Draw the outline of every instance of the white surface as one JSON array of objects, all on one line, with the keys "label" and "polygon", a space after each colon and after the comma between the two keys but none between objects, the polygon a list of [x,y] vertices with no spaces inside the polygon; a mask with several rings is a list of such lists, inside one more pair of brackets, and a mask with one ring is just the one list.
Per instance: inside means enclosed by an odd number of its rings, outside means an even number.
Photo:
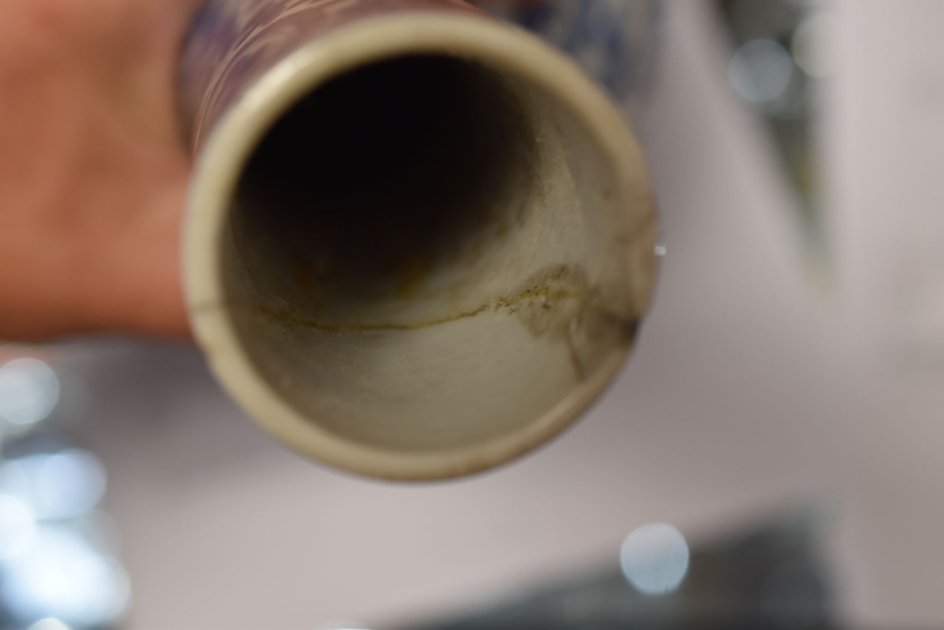
[{"label": "white surface", "polygon": [[[900,86],[904,76],[894,63],[914,63],[905,55],[878,73],[872,61],[882,51],[930,42],[944,4],[848,1],[840,102],[850,109],[831,113],[843,121],[826,138],[844,145],[830,152],[832,169],[839,172],[835,196],[842,268],[861,266],[835,298],[817,300],[804,286],[787,196],[757,122],[737,104],[724,85],[723,51],[700,17],[707,4],[691,0],[675,4],[656,100],[643,124],[660,196],[669,250],[657,303],[631,364],[603,401],[572,431],[526,460],[471,480],[428,486],[387,485],[341,476],[285,452],[248,423],[211,386],[198,358],[183,349],[116,347],[100,350],[84,372],[92,385],[96,440],[110,472],[110,506],[123,531],[124,553],[135,588],[131,627],[147,629],[312,628],[331,621],[385,621],[468,605],[598,561],[618,562],[620,544],[631,530],[653,521],[672,523],[692,542],[759,516],[816,501],[833,517],[828,550],[842,584],[842,602],[849,618],[878,627],[932,627],[944,624],[944,564],[942,486],[944,480],[941,375],[898,371],[870,347],[874,308],[890,298],[872,283],[870,269],[880,269],[889,204],[904,212],[935,198],[918,193],[905,208],[893,202],[912,161],[929,175],[918,183],[936,190],[930,153],[922,163],[903,146],[897,153],[867,143],[881,126],[901,123],[874,94]],[[929,51],[924,67],[944,68]],[[918,40],[910,33],[925,28],[928,37]]]},{"label": "white surface", "polygon": [[944,459],[940,456],[944,437],[944,243],[944,180],[939,172],[944,141],[944,43],[936,27],[944,21],[944,3],[932,0],[902,2],[846,0],[839,3],[837,50],[839,73],[828,94],[822,141],[827,148],[842,295],[837,331],[846,335],[854,370],[860,415],[846,418],[848,453],[855,455],[843,504],[845,529],[839,547],[851,584],[847,605],[856,618],[880,627],[940,627],[944,622],[944,600],[940,597],[944,583]]}]

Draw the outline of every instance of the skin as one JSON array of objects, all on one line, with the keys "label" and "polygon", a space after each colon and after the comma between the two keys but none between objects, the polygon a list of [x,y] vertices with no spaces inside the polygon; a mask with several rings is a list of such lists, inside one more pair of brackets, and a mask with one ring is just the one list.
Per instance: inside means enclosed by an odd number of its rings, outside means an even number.
[{"label": "skin", "polygon": [[175,65],[182,35],[197,3],[193,0],[7,0],[0,26],[0,339],[36,340],[82,333],[119,330],[168,337],[187,337],[188,328],[178,274],[179,230],[190,160],[178,125],[174,99]]},{"label": "skin", "polygon": [[[200,0],[4,0],[0,32],[0,340],[37,341],[73,335],[117,331],[184,340],[190,336],[179,273],[179,236],[190,162],[175,103],[176,67],[182,39]],[[491,0],[492,7],[509,2]]]}]

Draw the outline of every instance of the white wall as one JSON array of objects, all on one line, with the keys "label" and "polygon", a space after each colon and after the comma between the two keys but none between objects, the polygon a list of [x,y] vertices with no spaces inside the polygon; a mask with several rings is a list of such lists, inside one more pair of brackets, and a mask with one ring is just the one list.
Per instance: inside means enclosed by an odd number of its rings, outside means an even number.
[{"label": "white wall", "polygon": [[[613,389],[576,429],[522,462],[471,480],[419,488],[375,483],[338,475],[286,452],[249,424],[210,383],[197,356],[186,349],[114,346],[90,352],[84,369],[93,393],[93,438],[111,472],[110,506],[123,531],[124,554],[134,581],[133,629],[312,628],[324,622],[401,620],[523,588],[531,581],[616,558],[621,539],[634,527],[650,521],[671,521],[695,541],[756,518],[814,502],[832,518],[828,550],[844,583],[843,601],[850,618],[885,627],[944,624],[944,549],[938,533],[944,531],[942,375],[892,366],[871,341],[875,328],[892,325],[884,314],[894,276],[884,276],[888,234],[905,243],[932,211],[939,187],[936,172],[944,64],[941,44],[932,45],[944,8],[937,0],[900,2],[846,0],[841,79],[833,86],[844,109],[831,111],[827,134],[844,285],[834,296],[816,294],[803,278],[787,194],[759,124],[724,87],[724,50],[700,0],[674,2],[657,93],[641,123],[660,197],[669,249],[658,299],[631,363]],[[926,83],[898,67],[935,76],[926,104],[907,113],[915,129],[902,138],[890,110],[901,103],[883,90],[925,94]]]}]

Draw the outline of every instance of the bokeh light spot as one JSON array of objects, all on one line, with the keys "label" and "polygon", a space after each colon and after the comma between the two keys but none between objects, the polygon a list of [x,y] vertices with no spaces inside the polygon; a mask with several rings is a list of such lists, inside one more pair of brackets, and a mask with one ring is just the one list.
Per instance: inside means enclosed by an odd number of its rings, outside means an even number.
[{"label": "bokeh light spot", "polygon": [[729,64],[729,79],[732,87],[743,99],[756,105],[770,105],[778,101],[786,92],[794,72],[794,62],[789,52],[777,42],[769,39],[755,39],[745,43],[734,53]]},{"label": "bokeh light spot", "polygon": [[17,497],[6,494],[0,494],[0,560],[9,560],[25,552],[32,546],[36,532],[36,526],[34,513],[26,503]]},{"label": "bokeh light spot", "polygon": [[8,362],[0,366],[0,418],[12,425],[24,427],[36,424],[46,419],[58,403],[61,389],[59,378],[51,367],[42,361],[30,358],[19,358]]},{"label": "bokeh light spot", "polygon": [[82,535],[71,529],[58,526],[43,526],[38,529],[34,542],[27,551],[5,565],[5,579],[0,586],[0,593],[4,605],[17,619],[28,622],[51,616],[67,624],[82,627],[99,627],[113,624],[123,612],[127,604],[129,593],[128,579],[121,568],[109,558],[98,552]]},{"label": "bokeh light spot", "polygon": [[655,523],[642,526],[630,533],[621,546],[620,560],[623,573],[627,580],[641,593],[647,595],[663,595],[676,590],[682,583],[687,573],[689,565],[689,548],[685,539],[678,529],[671,525],[662,523]]}]

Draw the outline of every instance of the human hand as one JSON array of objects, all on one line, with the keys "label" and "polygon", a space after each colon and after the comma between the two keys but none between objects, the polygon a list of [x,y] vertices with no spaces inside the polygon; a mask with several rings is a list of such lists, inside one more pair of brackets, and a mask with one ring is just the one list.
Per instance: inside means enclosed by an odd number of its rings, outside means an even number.
[{"label": "human hand", "polygon": [[189,164],[187,149],[178,125],[175,97],[178,49],[198,0],[7,0],[0,23],[0,339],[33,340],[94,331],[117,330],[172,337],[189,335],[179,275],[178,242]]},{"label": "human hand", "polygon": [[[105,331],[124,331],[168,337],[187,337],[189,332],[179,271],[180,226],[190,164],[176,109],[176,70],[181,41],[200,0],[6,0],[0,31],[0,340],[39,340],[71,334]],[[536,0],[489,0],[486,5],[527,4]]]}]

